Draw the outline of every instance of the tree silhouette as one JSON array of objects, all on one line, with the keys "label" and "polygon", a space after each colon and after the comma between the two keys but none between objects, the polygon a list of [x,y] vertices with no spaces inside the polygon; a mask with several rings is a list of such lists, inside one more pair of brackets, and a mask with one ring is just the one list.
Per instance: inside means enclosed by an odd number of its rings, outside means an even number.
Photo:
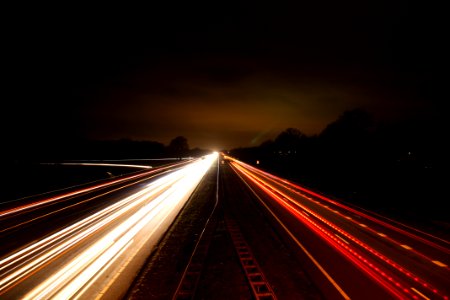
[{"label": "tree silhouette", "polygon": [[[336,120],[331,123],[317,136],[305,136],[299,129],[289,128],[280,133],[275,140],[265,142],[258,147],[231,149],[230,155],[263,169],[326,194],[384,213],[398,214],[408,218],[424,221],[427,216],[449,222],[448,212],[444,209],[440,209],[446,185],[442,173],[445,156],[445,128],[442,120],[435,120],[436,124],[424,123],[419,120],[402,120],[392,123],[380,123],[380,120],[374,120],[369,112],[359,108],[343,112]],[[422,205],[425,198],[428,205]]]},{"label": "tree silhouette", "polygon": [[171,140],[171,141],[168,147],[168,150],[170,154],[177,156],[181,156],[186,155],[189,150],[189,146],[188,143],[187,138],[186,138],[182,136],[178,136]]},{"label": "tree silhouette", "polygon": [[288,128],[279,134],[275,140],[276,147],[278,151],[281,151],[285,153],[296,153],[301,147],[307,137],[300,130],[293,128]]},{"label": "tree silhouette", "polygon": [[352,110],[346,111],[335,121],[331,123],[324,129],[320,135],[321,138],[328,140],[339,140],[347,142],[350,141],[354,141],[365,137],[369,133],[370,129],[373,125],[372,116],[366,111],[362,109],[354,109]]}]

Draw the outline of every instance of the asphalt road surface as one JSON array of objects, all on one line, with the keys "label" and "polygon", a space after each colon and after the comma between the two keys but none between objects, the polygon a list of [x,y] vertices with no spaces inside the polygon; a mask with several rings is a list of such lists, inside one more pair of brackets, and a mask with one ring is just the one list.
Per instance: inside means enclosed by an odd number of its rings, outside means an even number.
[{"label": "asphalt road surface", "polygon": [[450,251],[448,242],[440,238],[361,209],[333,200],[243,163],[229,158],[230,164],[234,172],[252,192],[259,203],[271,217],[274,227],[297,247],[298,252],[304,256],[307,271],[327,298],[378,299],[403,298],[420,299],[447,299],[450,292],[450,275],[448,265]]},{"label": "asphalt road surface", "polygon": [[0,299],[65,298],[100,299],[256,299],[258,292],[245,264],[251,260],[253,271],[267,296],[263,299],[447,299],[450,292],[450,249],[448,241],[366,210],[332,199],[229,157],[211,155],[198,159],[175,163],[82,186],[57,193],[2,205],[0,209]]},{"label": "asphalt road surface", "polygon": [[19,206],[2,207],[0,217],[2,246],[0,264],[0,298],[5,299],[91,298],[119,299],[123,296],[151,250],[164,234],[207,171],[216,160],[215,154],[201,159],[178,163],[137,173],[82,187],[44,198],[31,199]]}]

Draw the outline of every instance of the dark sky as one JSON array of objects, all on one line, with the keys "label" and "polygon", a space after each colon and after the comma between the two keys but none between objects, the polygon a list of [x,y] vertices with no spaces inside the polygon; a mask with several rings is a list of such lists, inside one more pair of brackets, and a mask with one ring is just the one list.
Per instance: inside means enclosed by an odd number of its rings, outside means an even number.
[{"label": "dark sky", "polygon": [[167,143],[177,135],[185,135],[191,147],[224,148],[258,145],[289,127],[295,127],[307,134],[317,134],[345,110],[364,107],[382,121],[418,120],[428,122],[440,117],[443,85],[441,70],[446,55],[442,9],[429,2],[393,1],[294,1],[248,2],[244,1],[168,2],[163,4],[140,6],[109,5],[16,7],[6,12],[7,17],[2,30],[4,76],[2,129],[5,138],[23,145],[81,139],[115,139],[152,140]]}]

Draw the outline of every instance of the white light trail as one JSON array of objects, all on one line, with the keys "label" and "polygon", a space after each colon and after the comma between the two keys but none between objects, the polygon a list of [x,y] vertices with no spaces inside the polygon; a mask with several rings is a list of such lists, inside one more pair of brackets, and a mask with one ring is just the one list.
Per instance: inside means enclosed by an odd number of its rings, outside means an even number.
[{"label": "white light trail", "polygon": [[[106,272],[125,268],[131,259],[117,259],[125,254],[127,258],[135,256],[144,245],[146,240],[154,238],[156,234],[162,234],[164,230],[157,230],[176,216],[210,167],[217,158],[216,153],[193,162],[152,182],[142,190],[103,209],[87,217],[4,258],[0,262],[0,296],[6,293],[15,293],[14,288],[20,284],[27,285],[27,280],[35,274],[39,272],[39,278],[35,278],[30,282],[35,282],[25,295],[18,292],[23,299],[47,299],[51,298],[66,299],[82,297],[94,284],[100,286],[111,286],[110,282],[97,282]],[[44,268],[45,272],[39,271]]]},{"label": "white light trail", "polygon": [[153,167],[146,165],[124,164],[121,164],[105,163],[61,163],[61,165],[65,165],[86,166],[96,166],[115,167],[124,167],[133,168],[150,169]]}]

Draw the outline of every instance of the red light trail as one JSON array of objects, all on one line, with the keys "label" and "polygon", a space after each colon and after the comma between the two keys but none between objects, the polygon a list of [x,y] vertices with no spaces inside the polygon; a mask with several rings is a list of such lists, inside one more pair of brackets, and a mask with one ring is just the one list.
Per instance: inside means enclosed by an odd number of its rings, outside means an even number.
[{"label": "red light trail", "polygon": [[[327,244],[375,283],[395,298],[427,299],[434,298],[448,299],[448,288],[449,268],[444,262],[448,261],[450,251],[446,241],[406,226],[400,227],[398,223],[375,214],[369,216],[369,213],[328,198],[278,177],[226,156],[230,161],[234,170],[249,186],[259,197],[265,207],[276,217],[277,221],[283,223],[283,228],[292,232],[301,224]],[[322,264],[318,263],[334,286],[339,290],[343,298],[347,298],[352,292],[345,280],[336,279],[329,273],[336,273],[332,266]],[[280,208],[287,212],[297,220],[297,225],[281,220]],[[309,253],[315,253],[312,248]],[[303,240],[303,244],[308,243]]]}]

